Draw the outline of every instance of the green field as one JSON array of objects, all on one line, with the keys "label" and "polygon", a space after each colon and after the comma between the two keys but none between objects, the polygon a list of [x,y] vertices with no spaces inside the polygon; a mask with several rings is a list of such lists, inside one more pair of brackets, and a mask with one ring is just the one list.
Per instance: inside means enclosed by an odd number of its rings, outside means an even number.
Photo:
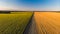
[{"label": "green field", "polygon": [[23,34],[23,32],[31,17],[33,13],[34,12],[12,12],[9,14],[0,14],[0,34]]}]

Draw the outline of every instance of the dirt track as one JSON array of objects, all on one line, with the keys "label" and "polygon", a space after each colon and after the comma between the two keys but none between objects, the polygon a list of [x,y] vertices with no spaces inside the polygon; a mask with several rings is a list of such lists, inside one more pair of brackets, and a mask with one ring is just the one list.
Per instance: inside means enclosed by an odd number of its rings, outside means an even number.
[{"label": "dirt track", "polygon": [[34,17],[34,14],[32,18],[33,19],[31,19],[26,28],[23,34],[38,34],[36,29],[36,25]]}]

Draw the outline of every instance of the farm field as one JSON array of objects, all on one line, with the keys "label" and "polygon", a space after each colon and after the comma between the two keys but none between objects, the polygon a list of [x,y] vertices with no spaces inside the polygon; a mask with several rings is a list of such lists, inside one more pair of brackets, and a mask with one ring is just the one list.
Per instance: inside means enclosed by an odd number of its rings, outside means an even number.
[{"label": "farm field", "polygon": [[1,12],[0,17],[0,34],[23,34],[23,32],[29,22],[30,19],[33,13],[34,12],[12,12],[9,14],[2,14]]},{"label": "farm field", "polygon": [[34,16],[36,25],[36,27],[38,34],[60,34],[60,13],[58,12],[34,12]]}]

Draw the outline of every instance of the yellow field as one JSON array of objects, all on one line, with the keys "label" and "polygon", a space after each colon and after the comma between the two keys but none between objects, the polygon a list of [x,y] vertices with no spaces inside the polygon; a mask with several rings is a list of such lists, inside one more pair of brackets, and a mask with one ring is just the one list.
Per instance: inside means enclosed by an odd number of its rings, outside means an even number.
[{"label": "yellow field", "polygon": [[17,13],[15,12],[11,12],[11,14],[0,14],[0,34],[23,34],[23,32],[31,17],[33,13],[31,12],[21,12]]},{"label": "yellow field", "polygon": [[60,34],[60,13],[56,12],[58,13],[54,12],[34,12],[34,16],[36,24],[36,29],[37,27],[38,34]]}]

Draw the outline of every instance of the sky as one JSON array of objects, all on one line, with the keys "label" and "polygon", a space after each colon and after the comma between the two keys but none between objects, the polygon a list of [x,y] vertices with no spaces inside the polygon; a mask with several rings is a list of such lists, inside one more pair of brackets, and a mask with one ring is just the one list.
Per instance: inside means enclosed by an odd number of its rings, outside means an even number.
[{"label": "sky", "polygon": [[60,11],[60,3],[59,5],[60,1],[60,0],[0,0],[0,10],[12,10],[25,11]]}]

